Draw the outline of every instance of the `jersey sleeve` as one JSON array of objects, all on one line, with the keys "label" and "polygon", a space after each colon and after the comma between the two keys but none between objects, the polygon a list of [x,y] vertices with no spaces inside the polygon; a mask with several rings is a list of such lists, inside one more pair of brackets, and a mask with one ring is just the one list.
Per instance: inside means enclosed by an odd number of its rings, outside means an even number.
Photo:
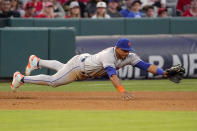
[{"label": "jersey sleeve", "polygon": [[108,67],[112,67],[115,68],[115,64],[113,63],[115,63],[115,59],[113,55],[114,54],[109,53],[105,53],[101,55],[100,58],[102,64],[104,68]]},{"label": "jersey sleeve", "polygon": [[149,68],[151,64],[143,61],[140,61],[134,66],[137,67],[143,70],[148,71],[148,67]]},{"label": "jersey sleeve", "polygon": [[106,67],[105,70],[107,73],[109,77],[109,79],[112,75],[116,75],[116,69],[112,67]]},{"label": "jersey sleeve", "polygon": [[130,63],[133,67],[134,66],[139,62],[142,61],[139,56],[134,53],[129,53],[129,57],[128,55]]}]

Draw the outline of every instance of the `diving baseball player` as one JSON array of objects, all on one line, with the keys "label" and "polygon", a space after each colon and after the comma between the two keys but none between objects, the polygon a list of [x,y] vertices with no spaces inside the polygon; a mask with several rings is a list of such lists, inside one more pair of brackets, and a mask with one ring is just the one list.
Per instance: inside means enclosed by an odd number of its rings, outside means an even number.
[{"label": "diving baseball player", "polygon": [[[55,87],[62,85],[68,84],[76,80],[84,80],[88,78],[98,77],[107,74],[113,85],[122,95],[123,99],[128,100],[132,98],[130,94],[126,91],[123,86],[120,82],[117,76],[116,70],[127,65],[131,65],[152,73],[165,76],[169,73],[154,65],[143,61],[134,53],[132,53],[133,49],[131,46],[131,41],[125,38],[120,38],[122,39],[118,40],[114,47],[107,48],[96,54],[91,55],[87,53],[79,55],[77,55],[72,58],[65,64],[55,60],[44,60],[34,55],[29,56],[29,61],[25,71],[25,76],[19,72],[15,72],[13,76],[13,80],[11,86],[11,90],[16,91],[23,83],[29,83],[47,85]],[[29,76],[32,71],[39,68],[48,68],[57,71],[55,75],[44,75],[42,74],[34,76]]]}]

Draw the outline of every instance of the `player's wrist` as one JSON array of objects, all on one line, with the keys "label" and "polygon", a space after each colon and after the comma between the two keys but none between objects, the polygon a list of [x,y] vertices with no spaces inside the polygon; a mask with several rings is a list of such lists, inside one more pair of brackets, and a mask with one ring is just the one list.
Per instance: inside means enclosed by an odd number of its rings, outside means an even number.
[{"label": "player's wrist", "polygon": [[125,91],[124,87],[121,85],[120,85],[116,87],[117,91],[121,93],[124,93]]},{"label": "player's wrist", "polygon": [[167,72],[165,70],[163,76],[165,77],[169,77],[167,75]]}]

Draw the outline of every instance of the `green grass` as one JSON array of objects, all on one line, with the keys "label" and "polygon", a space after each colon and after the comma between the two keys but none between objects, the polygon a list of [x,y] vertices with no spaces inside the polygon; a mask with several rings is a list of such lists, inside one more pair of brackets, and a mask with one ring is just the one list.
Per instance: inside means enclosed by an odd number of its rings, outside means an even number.
[{"label": "green grass", "polygon": [[[126,89],[126,90],[131,91],[197,91],[197,79],[185,79],[179,84],[175,84],[168,80],[126,80],[122,81],[122,83]],[[30,84],[26,84],[22,86],[21,87],[19,90],[24,91],[70,91],[74,92],[81,91],[79,92],[96,91],[115,91],[110,81],[80,81],[78,82],[74,82],[70,84],[54,88],[47,86],[43,86]],[[10,83],[0,83],[0,91],[9,91],[10,89]]]},{"label": "green grass", "polygon": [[197,112],[179,112],[173,111],[175,112],[145,111],[0,111],[0,130],[3,131],[196,131],[197,127]]}]

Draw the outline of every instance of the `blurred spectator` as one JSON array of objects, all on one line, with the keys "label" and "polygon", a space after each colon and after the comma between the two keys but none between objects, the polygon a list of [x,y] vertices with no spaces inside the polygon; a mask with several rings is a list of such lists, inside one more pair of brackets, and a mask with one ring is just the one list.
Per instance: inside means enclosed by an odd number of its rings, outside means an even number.
[{"label": "blurred spectator", "polygon": [[158,17],[168,17],[167,10],[166,8],[160,8],[158,11]]},{"label": "blurred spectator", "polygon": [[79,0],[79,2],[81,2],[85,4],[86,6],[89,1],[90,0],[88,0]]},{"label": "blurred spectator", "polygon": [[20,17],[20,13],[17,11],[12,11],[11,8],[11,1],[9,0],[3,0],[1,5],[0,18],[4,18],[15,17]]},{"label": "blurred spectator", "polygon": [[17,0],[11,0],[11,10],[16,11],[17,10],[19,5],[19,1]]},{"label": "blurred spectator", "polygon": [[[161,6],[159,7],[163,8],[166,8],[167,6],[167,0],[161,0],[158,2]],[[154,4],[157,5],[157,3]]]},{"label": "blurred spectator", "polygon": [[166,8],[166,0],[155,0],[154,4],[152,4],[158,8]]},{"label": "blurred spectator", "polygon": [[118,4],[119,0],[109,0],[107,14],[109,14],[111,18],[112,17],[121,17],[123,16],[119,13],[121,12],[118,12],[117,7],[118,9]]},{"label": "blurred spectator", "polygon": [[54,12],[54,8],[53,3],[49,2],[45,2],[44,6],[40,14],[35,17],[38,18],[55,18],[56,16],[56,14]]},{"label": "blurred spectator", "polygon": [[126,9],[123,9],[119,12],[121,13],[123,17],[127,17],[129,13],[131,10],[131,5],[134,0],[126,0]]},{"label": "blurred spectator", "polygon": [[89,0],[89,2],[86,6],[87,14],[88,12],[88,17],[93,17],[91,16],[95,15],[96,9],[96,5],[97,3],[103,1],[101,0]]},{"label": "blurred spectator", "polygon": [[25,13],[25,12],[22,8],[23,4],[18,1],[20,0],[11,0],[11,9],[12,11],[16,11],[19,12],[21,17],[23,17]]},{"label": "blurred spectator", "polygon": [[166,0],[141,0],[142,4],[142,7],[148,6],[152,6],[152,5],[156,6],[160,8],[165,8],[166,6]]},{"label": "blurred spectator", "polygon": [[159,0],[141,0],[142,4],[142,7],[149,6],[155,5],[154,4],[155,2]]},{"label": "blurred spectator", "polygon": [[2,5],[2,0],[0,0],[0,12],[2,9],[1,10]]},{"label": "blurred spectator", "polygon": [[64,10],[67,12],[69,12],[70,9],[69,8],[71,2],[75,1],[79,3],[80,10],[81,16],[82,17],[87,17],[86,5],[84,3],[77,0],[68,0],[64,5]]},{"label": "blurred spectator", "polygon": [[96,6],[97,7],[96,12],[96,13],[93,17],[92,15],[92,19],[98,19],[96,18],[101,19],[99,18],[103,19],[101,18],[105,19],[109,19],[110,17],[107,13],[106,9],[107,7],[105,2],[98,2]]},{"label": "blurred spectator", "polygon": [[34,6],[36,9],[36,13],[39,14],[43,7],[43,2],[38,0],[32,0],[33,4],[34,2]]},{"label": "blurred spectator", "polygon": [[135,0],[131,5],[131,10],[128,15],[127,17],[132,18],[141,18],[142,17],[142,13],[140,11],[142,7],[141,6],[142,4],[140,0]]},{"label": "blurred spectator", "polygon": [[152,6],[147,6],[145,9],[145,13],[146,17],[150,18],[154,18],[156,15],[155,14],[154,7]]},{"label": "blurred spectator", "polygon": [[61,4],[55,0],[53,0],[54,7],[54,11],[56,14],[58,19],[59,18],[64,18],[65,16],[65,12]]},{"label": "blurred spectator", "polygon": [[63,8],[60,3],[55,0],[43,0],[43,5],[45,2],[49,2],[53,3],[54,9],[54,13],[55,13],[57,18],[64,18],[65,16],[65,12]]},{"label": "blurred spectator", "polygon": [[74,1],[70,3],[70,13],[66,15],[66,18],[81,18],[80,12],[79,3],[75,1]]},{"label": "blurred spectator", "polygon": [[184,12],[189,9],[190,9],[190,6],[191,0],[178,0],[176,8],[176,12],[177,16],[182,16],[183,15],[183,11]]},{"label": "blurred spectator", "polygon": [[183,13],[183,16],[188,17],[197,17],[197,0],[191,0],[191,9],[189,9]]},{"label": "blurred spectator", "polygon": [[33,3],[31,2],[27,2],[25,6],[25,13],[24,18],[30,18],[35,17],[36,13],[35,15],[35,10],[36,10]]},{"label": "blurred spectator", "polygon": [[59,2],[62,6],[68,1],[66,0],[57,0],[58,4]]}]

